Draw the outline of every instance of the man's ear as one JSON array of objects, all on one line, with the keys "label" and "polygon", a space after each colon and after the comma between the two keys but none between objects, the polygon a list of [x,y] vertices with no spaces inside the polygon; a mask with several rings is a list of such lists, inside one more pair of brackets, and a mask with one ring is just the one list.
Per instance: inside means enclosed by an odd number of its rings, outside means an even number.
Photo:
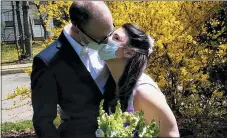
[{"label": "man's ear", "polygon": [[131,49],[127,48],[125,49],[124,50],[124,57],[126,58],[130,58],[134,57],[136,53],[135,49]]}]

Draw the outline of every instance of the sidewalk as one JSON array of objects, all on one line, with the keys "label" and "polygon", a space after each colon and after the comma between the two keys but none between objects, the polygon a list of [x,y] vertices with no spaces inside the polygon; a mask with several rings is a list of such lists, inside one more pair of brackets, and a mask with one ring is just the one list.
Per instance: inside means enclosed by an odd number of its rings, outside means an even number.
[{"label": "sidewalk", "polygon": [[9,65],[3,65],[1,68],[1,74],[3,75],[10,74],[23,73],[24,72],[24,68],[25,69],[32,66],[32,63],[26,63],[28,64],[23,64]]},{"label": "sidewalk", "polygon": [[[25,86],[29,88],[30,86],[30,77],[28,74],[24,73],[24,69],[25,69],[32,66],[31,62],[27,64],[23,64],[7,65],[3,65],[1,69],[2,77],[2,93],[1,98],[2,96],[1,103],[1,112],[2,110],[1,117],[1,123],[8,122],[17,122],[25,120],[30,120],[32,119],[32,115],[33,113],[32,108],[30,104],[27,104],[23,106],[20,106],[28,102],[29,100],[30,102],[30,98],[28,98],[22,101],[20,101],[20,96],[17,97],[13,99],[5,100],[3,99],[6,99],[8,95],[13,93],[17,87],[21,87]],[[14,107],[15,106],[19,106],[21,107],[8,110],[3,110],[5,109]]]}]

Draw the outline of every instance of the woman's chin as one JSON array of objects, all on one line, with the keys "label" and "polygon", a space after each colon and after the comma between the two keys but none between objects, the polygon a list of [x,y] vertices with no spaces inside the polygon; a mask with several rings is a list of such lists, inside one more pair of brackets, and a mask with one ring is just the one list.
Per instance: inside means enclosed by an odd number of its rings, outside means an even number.
[{"label": "woman's chin", "polygon": [[107,65],[115,66],[120,64],[121,62],[120,63],[118,59],[110,59],[108,60],[104,60]]},{"label": "woman's chin", "polygon": [[104,60],[107,64],[112,62],[116,60],[117,59],[107,59],[109,60]]}]

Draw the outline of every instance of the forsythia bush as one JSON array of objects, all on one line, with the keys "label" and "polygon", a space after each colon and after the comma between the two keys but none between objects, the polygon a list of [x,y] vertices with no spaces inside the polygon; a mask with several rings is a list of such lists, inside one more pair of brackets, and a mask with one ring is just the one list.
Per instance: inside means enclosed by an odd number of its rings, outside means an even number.
[{"label": "forsythia bush", "polygon": [[[214,54],[219,55],[217,60],[221,61],[222,60],[227,61],[224,57],[226,49],[226,45],[220,45],[220,51],[215,52],[197,43],[197,37],[200,35],[202,28],[204,31],[203,24],[207,20],[220,8],[221,2],[159,2],[107,2],[113,14],[113,18],[115,19],[115,24],[119,26],[124,23],[131,22],[138,25],[155,39],[156,43],[153,54],[151,57],[147,71],[158,84],[166,95],[171,106],[174,111],[179,114],[194,115],[204,113],[205,109],[210,108],[209,106],[214,104],[207,104],[216,98],[222,98],[222,93],[211,87],[211,83],[209,80],[209,74],[203,72],[202,68],[206,67],[209,64],[214,64],[210,62],[211,58]],[[203,93],[203,88],[210,88],[213,92],[212,96],[208,99],[209,102],[203,103],[203,97],[198,93]]]},{"label": "forsythia bush", "polygon": [[[215,113],[225,114],[225,110],[221,108],[216,108],[216,103],[222,101],[226,100],[222,92],[217,87],[213,87],[212,83],[209,79],[209,73],[203,70],[210,65],[217,65],[227,61],[226,52],[227,47],[226,43],[214,44],[220,49],[215,51],[206,47],[204,43],[199,43],[199,38],[206,30],[205,22],[212,19],[211,18],[221,7],[223,3],[218,1],[212,2],[173,2],[162,2],[158,1],[148,2],[141,1],[137,2],[123,1],[117,1],[115,2],[106,2],[112,13],[115,25],[119,27],[123,24],[128,22],[136,24],[153,37],[156,41],[153,53],[149,62],[146,72],[154,79],[165,94],[171,107],[176,113],[176,114],[188,116],[201,114],[208,115]],[[43,44],[44,47],[49,45],[59,35],[66,24],[70,22],[68,12],[71,1],[58,1],[52,2],[50,1],[40,2],[39,1],[35,3],[40,5],[40,13],[46,17],[44,22],[47,28],[54,18],[62,23],[59,27],[49,28],[49,30],[54,36],[50,38]],[[205,94],[208,89],[212,93],[208,96]],[[214,20],[211,22],[218,24],[218,21]],[[26,71],[30,75],[31,69]],[[222,31],[227,31],[224,27]]]}]

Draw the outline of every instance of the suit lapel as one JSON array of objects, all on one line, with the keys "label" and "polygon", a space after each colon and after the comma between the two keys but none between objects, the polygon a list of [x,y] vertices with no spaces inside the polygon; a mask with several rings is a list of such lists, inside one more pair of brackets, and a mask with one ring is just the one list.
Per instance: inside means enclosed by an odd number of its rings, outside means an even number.
[{"label": "suit lapel", "polygon": [[104,104],[104,108],[108,113],[108,104],[115,96],[116,85],[114,80],[107,66],[105,65],[107,67],[109,75],[105,88],[104,95],[101,94],[101,92],[93,79],[90,73],[84,65],[80,58],[71,45],[68,41],[63,32],[62,32],[58,39],[60,43],[57,44],[57,48],[59,48],[66,61],[76,72],[80,78],[82,80],[90,85],[95,88],[95,90],[99,96],[103,97],[105,101]]},{"label": "suit lapel", "polygon": [[65,37],[63,32],[62,32],[59,38],[59,40],[62,44],[60,48],[62,55],[66,61],[74,70],[77,74],[80,79],[84,82],[89,84],[91,87],[96,88],[93,90],[99,93],[96,93],[102,96],[101,92],[93,79],[90,73],[85,66],[76,52],[68,41],[66,37]]},{"label": "suit lapel", "polygon": [[104,109],[108,114],[109,112],[109,110],[108,110],[110,102],[115,98],[116,94],[116,85],[114,80],[109,70],[109,77],[105,86],[104,97]]}]

